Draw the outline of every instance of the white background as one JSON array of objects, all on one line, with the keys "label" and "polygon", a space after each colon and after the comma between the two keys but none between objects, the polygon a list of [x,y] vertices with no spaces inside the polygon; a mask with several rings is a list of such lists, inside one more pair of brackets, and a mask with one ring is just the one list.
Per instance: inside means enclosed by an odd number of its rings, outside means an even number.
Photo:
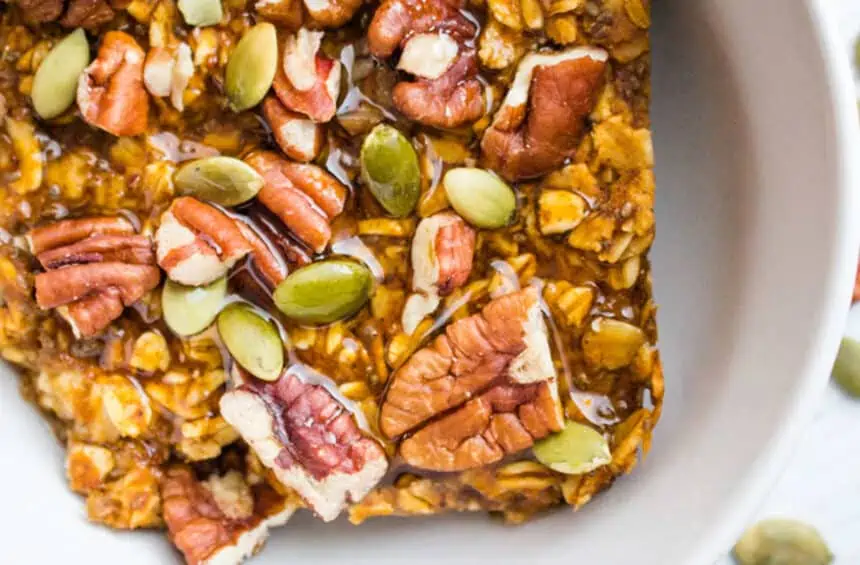
[{"label": "white background", "polygon": [[[793,517],[811,523],[821,531],[836,557],[836,565],[860,565],[860,401],[847,398],[831,383],[815,419],[799,441],[796,451],[762,507],[756,519],[775,516]],[[846,51],[853,57],[854,40],[860,33],[860,0],[820,0],[836,14]],[[860,304],[851,311],[846,333],[860,339]],[[856,83],[860,97],[860,75],[855,71]],[[727,565],[733,562],[726,557],[718,565]],[[860,146],[855,154],[860,161]]]}]

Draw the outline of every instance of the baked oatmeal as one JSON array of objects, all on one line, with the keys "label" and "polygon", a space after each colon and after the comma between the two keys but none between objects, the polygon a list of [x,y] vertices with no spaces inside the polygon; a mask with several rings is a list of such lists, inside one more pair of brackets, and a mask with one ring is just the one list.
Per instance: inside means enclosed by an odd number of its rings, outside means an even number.
[{"label": "baked oatmeal", "polygon": [[451,511],[486,511],[516,524],[554,506],[580,507],[645,457],[661,407],[663,387],[647,253],[654,238],[654,179],[649,117],[649,1],[641,0],[257,0],[18,0],[0,5],[0,282],[0,355],[18,368],[23,396],[41,409],[66,449],[68,486],[85,498],[89,520],[119,529],[162,528],[188,564],[237,563],[259,550],[269,531],[303,508],[327,522],[343,515],[356,525],[379,516],[419,516]]}]

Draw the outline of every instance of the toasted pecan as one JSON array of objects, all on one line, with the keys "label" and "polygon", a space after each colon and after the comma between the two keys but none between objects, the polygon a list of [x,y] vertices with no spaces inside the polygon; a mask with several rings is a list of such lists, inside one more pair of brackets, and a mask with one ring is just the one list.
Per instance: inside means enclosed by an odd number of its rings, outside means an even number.
[{"label": "toasted pecan", "polygon": [[388,466],[387,459],[381,447],[372,439],[362,433],[350,412],[333,397],[323,386],[306,382],[294,371],[288,371],[276,382],[268,383],[252,380],[225,394],[220,401],[222,415],[242,436],[256,452],[263,464],[271,468],[280,481],[295,490],[324,521],[334,520],[348,502],[360,500],[384,475]]},{"label": "toasted pecan", "polygon": [[441,0],[424,1],[414,0],[386,0],[378,8],[368,30],[368,45],[373,55],[382,58],[391,57],[398,48],[402,49],[400,68],[414,75],[415,81],[402,81],[395,86],[392,93],[394,105],[409,118],[434,127],[453,128],[475,120],[482,115],[484,107],[481,84],[477,79],[477,61],[475,49],[467,44],[477,34],[477,27],[460,12],[462,2]]},{"label": "toasted pecan", "polygon": [[106,216],[69,219],[44,225],[31,230],[25,237],[32,253],[38,255],[45,251],[73,243],[93,235],[103,234],[108,235],[129,235],[135,233],[135,228],[128,220],[120,216]]},{"label": "toasted pecan", "polygon": [[183,555],[187,565],[200,565],[220,563],[237,564],[255,553],[267,538],[269,528],[285,524],[295,508],[266,484],[249,487],[238,472],[231,471],[222,476],[214,475],[205,481],[199,481],[191,469],[185,466],[177,465],[168,469],[160,483],[164,517],[170,539]]},{"label": "toasted pecan", "polygon": [[347,192],[345,187],[331,175],[315,165],[290,163],[271,152],[256,152],[249,156],[245,161],[264,177],[265,185],[258,195],[258,201],[278,216],[281,220],[295,235],[315,252],[320,252],[325,249],[331,237],[330,221],[343,210]]},{"label": "toasted pecan", "polygon": [[171,279],[182,284],[195,286],[209,283],[222,276],[240,259],[251,252],[252,248],[233,219],[213,206],[190,197],[181,197],[174,200],[161,217],[161,223],[155,235],[158,263]]},{"label": "toasted pecan", "polygon": [[82,115],[87,122],[116,136],[135,136],[143,133],[148,126],[149,101],[143,82],[143,72],[145,53],[131,35],[118,31],[109,31],[104,36],[96,60],[87,67],[80,77],[77,92],[77,101]]},{"label": "toasted pecan", "polygon": [[275,96],[269,95],[264,101],[262,106],[263,114],[278,145],[285,154],[292,159],[303,162],[311,161],[321,152],[324,136],[324,127],[306,116],[290,110]]},{"label": "toasted pecan", "polygon": [[71,0],[64,16],[60,21],[61,25],[72,28],[82,27],[86,29],[93,29],[113,20],[115,13],[109,4],[104,0]]},{"label": "toasted pecan", "polygon": [[237,225],[251,248],[251,254],[252,262],[257,271],[269,287],[275,287],[286,278],[288,270],[284,259],[270,248],[268,243],[250,226],[243,221],[237,219]]},{"label": "toasted pecan", "polygon": [[341,71],[341,63],[320,53],[320,44],[323,34],[303,28],[288,38],[284,49],[283,64],[278,67],[273,84],[274,92],[286,109],[306,116],[315,122],[322,123],[330,121],[335,115],[340,87]]},{"label": "toasted pecan", "polygon": [[[460,404],[500,382],[527,383],[554,377],[554,367],[546,364],[549,353],[536,290],[530,288],[492,300],[480,313],[450,324],[428,347],[417,352],[393,374],[380,414],[380,429],[387,437],[394,438],[414,429],[435,416]],[[520,363],[529,357],[527,353],[529,347],[537,348],[541,363],[530,365],[528,373],[520,371]],[[543,335],[530,337],[530,332],[543,332]]]},{"label": "toasted pecan", "polygon": [[37,255],[37,259],[45,269],[55,269],[66,265],[99,262],[119,262],[140,265],[150,265],[155,263],[155,256],[152,249],[152,244],[148,237],[137,235],[95,235],[63,247],[47,250]]},{"label": "toasted pecan", "polygon": [[507,455],[531,447],[535,441],[563,428],[564,423],[559,409],[557,396],[553,389],[554,383],[543,382],[525,386],[498,385],[479,397],[469,401],[456,411],[430,423],[401,442],[399,453],[408,464],[427,470],[451,472],[479,467],[497,462]]},{"label": "toasted pecan", "polygon": [[520,62],[514,81],[500,108],[495,115],[491,126],[485,133],[481,143],[482,156],[487,166],[512,181],[536,177],[549,172],[559,166],[575,152],[581,139],[585,119],[595,102],[599,89],[603,82],[603,74],[608,55],[603,49],[578,47],[552,54],[530,54]]},{"label": "toasted pecan", "polygon": [[161,273],[156,266],[151,242],[148,237],[134,234],[134,228],[126,219],[119,217],[95,217],[64,220],[32,230],[24,237],[40,263],[46,270],[35,277],[36,300],[41,309],[57,308],[58,313],[68,321],[76,335],[87,336],[96,334],[121,315],[122,311],[158,285]]}]

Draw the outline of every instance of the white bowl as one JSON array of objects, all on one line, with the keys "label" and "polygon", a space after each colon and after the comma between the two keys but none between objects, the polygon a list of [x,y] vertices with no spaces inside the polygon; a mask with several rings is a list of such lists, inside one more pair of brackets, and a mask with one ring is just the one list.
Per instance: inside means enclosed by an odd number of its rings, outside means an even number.
[{"label": "white bowl", "polygon": [[[654,118],[658,167],[658,237],[653,256],[667,391],[666,408],[649,460],[578,514],[560,511],[521,527],[507,529],[483,516],[455,516],[423,520],[375,520],[357,529],[343,522],[326,526],[302,515],[274,534],[256,564],[295,563],[469,563],[489,561],[520,563],[584,563],[602,565],[707,565],[729,545],[779,469],[791,440],[819,399],[841,332],[859,243],[850,221],[858,217],[849,162],[854,114],[847,65],[817,5],[800,0],[655,0],[655,61]],[[61,451],[33,409],[21,402],[11,373],[0,380],[0,473],[5,509],[0,520],[0,563],[32,564],[71,563],[140,565],[178,561],[162,536],[151,533],[115,533],[86,523],[83,501],[65,488]]]}]

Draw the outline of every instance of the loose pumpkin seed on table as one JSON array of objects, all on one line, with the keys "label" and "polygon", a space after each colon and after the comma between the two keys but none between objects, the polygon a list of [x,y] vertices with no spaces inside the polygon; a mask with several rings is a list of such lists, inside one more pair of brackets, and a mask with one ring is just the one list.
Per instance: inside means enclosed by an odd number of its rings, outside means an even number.
[{"label": "loose pumpkin seed on table", "polygon": [[860,398],[860,342],[850,337],[846,337],[842,339],[838,354],[832,370],[832,375],[837,384],[842,388],[842,390],[851,396]]},{"label": "loose pumpkin seed on table", "polygon": [[828,565],[833,562],[833,556],[819,532],[813,527],[797,520],[772,518],[764,520],[750,527],[742,536],[733,549],[733,556],[738,565]]},{"label": "loose pumpkin seed on table", "polygon": [[[69,487],[86,497],[88,519],[116,529],[162,528],[188,563],[238,563],[236,540],[258,540],[297,509],[326,522],[343,515],[356,524],[380,516],[422,516],[450,511],[485,511],[516,524],[557,506],[579,507],[641,464],[662,407],[663,389],[648,251],[654,236],[654,183],[649,114],[649,2],[472,2],[381,0],[376,3],[188,0],[97,2],[84,19],[78,1],[44,0],[37,15],[31,2],[6,3],[0,13],[0,93],[7,107],[0,133],[0,230],[14,245],[0,245],[0,356],[19,367],[22,387],[65,439]],[[392,14],[410,14],[397,31],[386,25]]]}]

